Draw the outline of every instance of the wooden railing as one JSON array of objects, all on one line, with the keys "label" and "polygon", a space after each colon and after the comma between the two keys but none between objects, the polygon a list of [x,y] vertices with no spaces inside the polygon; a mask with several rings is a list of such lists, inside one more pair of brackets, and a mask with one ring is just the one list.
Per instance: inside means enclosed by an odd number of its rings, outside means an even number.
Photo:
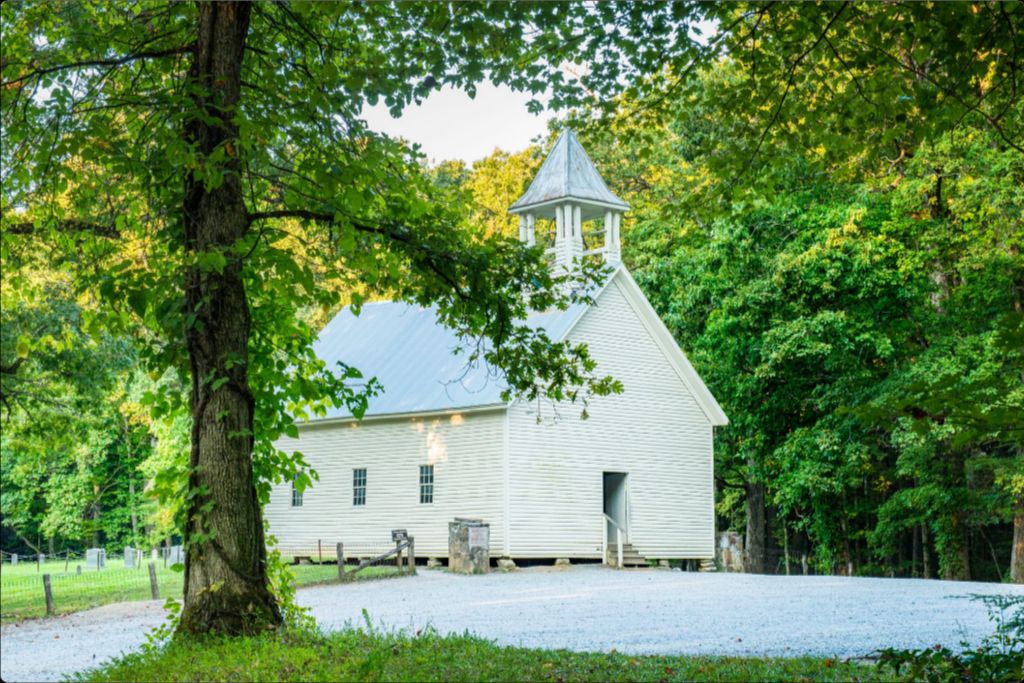
[{"label": "wooden railing", "polygon": [[[413,536],[397,542],[395,547],[375,557],[363,560],[353,568],[345,569],[344,543],[338,543],[336,547],[338,567],[338,580],[353,580],[358,572],[371,566],[381,566],[390,557],[395,557],[395,565],[399,572],[415,573],[415,549]],[[409,551],[405,553],[404,568],[403,565],[403,550]]]}]

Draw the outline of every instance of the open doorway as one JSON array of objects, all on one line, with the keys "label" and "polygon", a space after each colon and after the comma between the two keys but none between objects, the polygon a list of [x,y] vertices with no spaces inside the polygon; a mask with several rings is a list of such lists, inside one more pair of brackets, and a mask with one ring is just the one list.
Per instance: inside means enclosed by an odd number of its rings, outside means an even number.
[{"label": "open doorway", "polygon": [[628,536],[627,473],[613,472],[603,472],[603,511],[612,521],[606,522],[608,526],[608,539],[616,539],[616,525],[622,529],[624,537],[623,541],[627,542]]}]

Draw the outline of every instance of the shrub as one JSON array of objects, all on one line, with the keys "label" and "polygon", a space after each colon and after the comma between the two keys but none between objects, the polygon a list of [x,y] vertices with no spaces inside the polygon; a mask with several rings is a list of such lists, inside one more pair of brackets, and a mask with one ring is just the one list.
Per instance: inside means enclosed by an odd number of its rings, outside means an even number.
[{"label": "shrub", "polygon": [[983,602],[988,610],[989,618],[995,625],[995,632],[984,639],[979,646],[972,648],[968,642],[962,642],[960,653],[939,645],[919,650],[907,650],[885,649],[879,653],[879,667],[907,680],[923,680],[935,682],[972,681],[1024,681],[1024,596],[986,595],[973,595],[971,599]]}]

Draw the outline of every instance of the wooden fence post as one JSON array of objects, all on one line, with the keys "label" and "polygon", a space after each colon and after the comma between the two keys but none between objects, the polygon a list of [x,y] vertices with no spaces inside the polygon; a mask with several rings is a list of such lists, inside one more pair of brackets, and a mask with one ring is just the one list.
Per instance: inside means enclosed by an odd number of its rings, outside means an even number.
[{"label": "wooden fence post", "polygon": [[338,570],[338,579],[343,581],[345,573],[345,565],[343,543],[338,542],[336,547]]},{"label": "wooden fence post", "polygon": [[148,568],[152,599],[156,600],[160,598],[155,564],[152,562],[148,562]]},{"label": "wooden fence post", "polygon": [[408,568],[411,574],[416,572],[415,550],[414,547],[414,537],[410,537],[408,543]]},{"label": "wooden fence post", "polygon": [[396,553],[395,551],[396,559],[396,568],[400,573],[402,569],[402,559],[401,550],[402,542],[398,541],[396,544]]},{"label": "wooden fence post", "polygon": [[322,540],[318,539],[318,564],[322,564],[323,563],[322,556],[322,550],[321,541]]},{"label": "wooden fence post", "polygon": [[43,574],[43,582],[46,607],[46,616],[52,616],[54,611],[53,600],[50,576],[49,574]]}]

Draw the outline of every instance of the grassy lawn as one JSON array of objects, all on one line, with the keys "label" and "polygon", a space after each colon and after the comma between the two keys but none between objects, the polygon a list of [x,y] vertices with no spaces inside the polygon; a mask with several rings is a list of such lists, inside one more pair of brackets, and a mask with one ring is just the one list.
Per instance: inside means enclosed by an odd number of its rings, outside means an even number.
[{"label": "grassy lawn", "polygon": [[[0,620],[9,621],[45,616],[45,601],[42,574],[50,574],[55,614],[65,614],[117,602],[151,599],[149,573],[144,563],[141,568],[129,569],[114,565],[113,560],[105,569],[87,571],[83,565],[81,575],[76,572],[75,563],[71,563],[66,573],[64,561],[45,562],[37,572],[36,564],[3,565],[0,569]],[[316,565],[291,565],[298,585],[304,585],[337,581],[337,566],[332,564]],[[183,575],[158,562],[156,566],[160,598],[180,597],[183,590]],[[357,580],[380,578],[395,574],[395,567],[369,567],[355,576]]]},{"label": "grassy lawn", "polygon": [[159,650],[127,655],[100,668],[81,672],[75,680],[84,681],[436,681],[738,681],[761,680],[786,681],[850,681],[885,680],[875,666],[816,658],[767,659],[711,657],[643,656],[502,647],[469,635],[441,637],[431,632],[416,636],[349,630],[329,634],[283,633],[247,638],[174,642]]}]

